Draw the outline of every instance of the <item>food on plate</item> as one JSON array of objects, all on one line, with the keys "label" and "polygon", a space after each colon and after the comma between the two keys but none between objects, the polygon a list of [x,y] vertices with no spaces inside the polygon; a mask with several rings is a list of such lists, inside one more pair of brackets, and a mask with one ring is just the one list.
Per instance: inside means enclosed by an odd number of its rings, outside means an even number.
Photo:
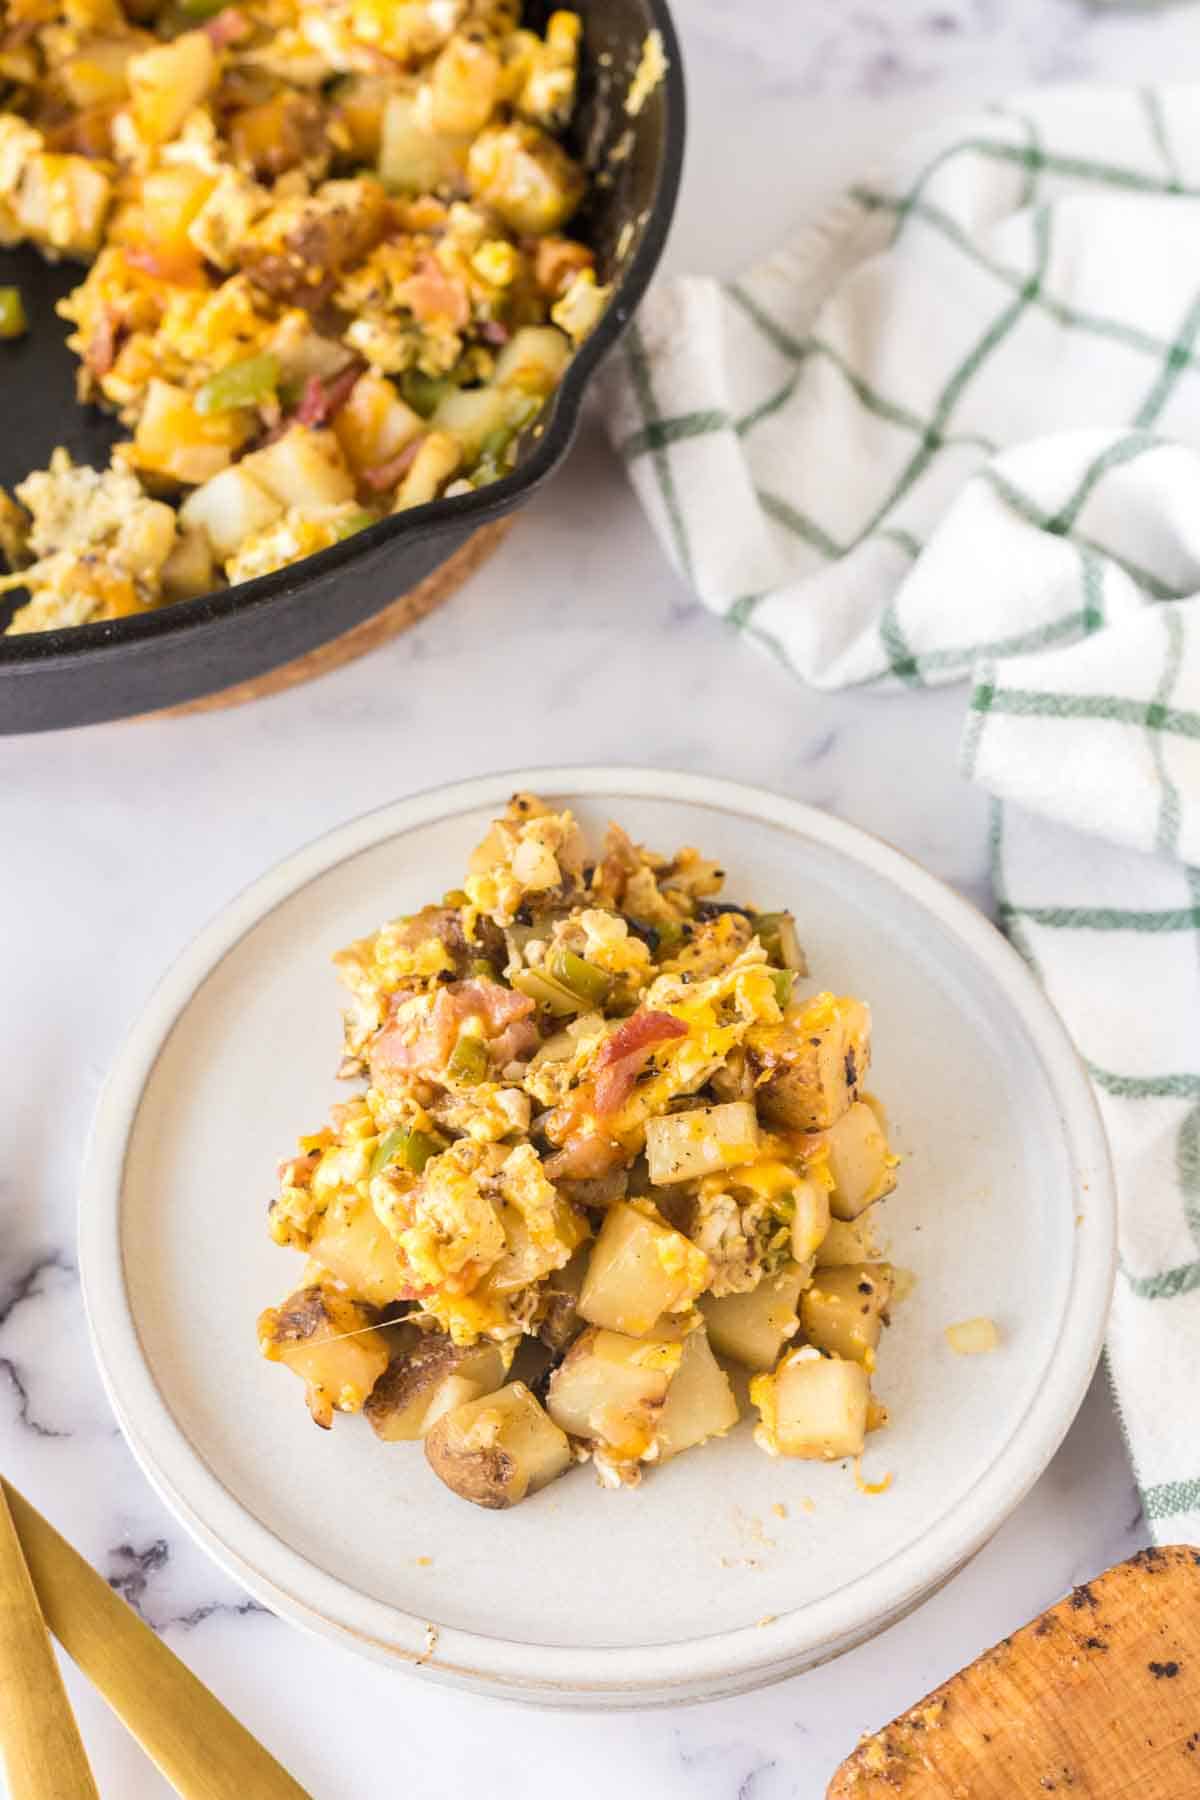
[{"label": "food on plate", "polygon": [[299,1291],[259,1320],[260,1348],[302,1377],[314,1420],[362,1410],[382,1441],[423,1440],[429,1465],[457,1494],[487,1508],[515,1505],[582,1460],[609,1486],[634,1485],[645,1470],[727,1433],[740,1417],[735,1372],[749,1373],[759,1444],[772,1455],[853,1458],[886,1415],[870,1387],[897,1280],[871,1233],[877,1203],[893,1190],[896,1167],[881,1106],[863,1088],[871,1058],[868,1007],[810,984],[792,916],[719,900],[725,872],[692,847],[666,857],[636,843],[616,824],[591,851],[573,814],[520,792],[471,856],[462,887],[337,952],[334,961],[349,994],[340,1074],[358,1087],[280,1168],[270,1233],[308,1258]]},{"label": "food on plate", "polygon": [[945,1330],[945,1336],[951,1349],[958,1355],[988,1354],[996,1350],[1000,1343],[1000,1335],[994,1320],[989,1317],[981,1316],[947,1326]]},{"label": "food on plate", "polygon": [[[392,513],[476,488],[508,473],[576,347],[597,324],[608,300],[590,249],[569,230],[587,190],[586,173],[562,141],[575,107],[582,27],[575,12],[552,11],[541,33],[522,24],[519,0],[72,0],[9,0],[0,23],[0,246],[29,244],[47,257],[89,264],[85,278],[58,306],[79,361],[78,398],[114,413],[126,431],[106,470],[77,466],[63,447],[0,501],[0,545],[11,568],[0,589],[28,593],[8,629],[20,632],[113,619],[256,577],[335,544]],[[0,287],[0,339],[20,338],[28,323],[20,289]]]}]

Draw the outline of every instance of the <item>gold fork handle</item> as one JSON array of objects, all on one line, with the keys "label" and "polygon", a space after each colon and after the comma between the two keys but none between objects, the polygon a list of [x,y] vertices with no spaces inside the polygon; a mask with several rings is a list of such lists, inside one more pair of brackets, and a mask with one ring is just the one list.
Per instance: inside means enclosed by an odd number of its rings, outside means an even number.
[{"label": "gold fork handle", "polygon": [[[14,1488],[0,1480],[46,1623],[79,1668],[88,1676],[183,1800],[310,1800],[310,1796],[111,1589],[105,1581]],[[44,1789],[47,1800],[91,1800],[93,1785]],[[21,1800],[43,1800],[43,1789],[18,1790]]]},{"label": "gold fork handle", "polygon": [[7,1502],[0,1485],[0,1740],[11,1800],[100,1800]]}]

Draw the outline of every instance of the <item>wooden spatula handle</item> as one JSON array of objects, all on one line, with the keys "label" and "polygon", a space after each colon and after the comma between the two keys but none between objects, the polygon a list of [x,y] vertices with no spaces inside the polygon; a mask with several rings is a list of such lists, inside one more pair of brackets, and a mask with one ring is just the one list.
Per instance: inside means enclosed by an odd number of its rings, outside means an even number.
[{"label": "wooden spatula handle", "polygon": [[0,1485],[0,1741],[11,1800],[100,1800],[3,1490]]}]

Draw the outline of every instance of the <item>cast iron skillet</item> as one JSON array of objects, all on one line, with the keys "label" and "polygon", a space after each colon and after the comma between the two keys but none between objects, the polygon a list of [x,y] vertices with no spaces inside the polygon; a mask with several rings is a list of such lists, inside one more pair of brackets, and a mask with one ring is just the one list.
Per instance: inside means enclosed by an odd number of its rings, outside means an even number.
[{"label": "cast iron skillet", "polygon": [[[544,423],[544,433],[525,442],[513,473],[468,497],[441,500],[389,519],[304,562],[223,591],[127,619],[12,637],[0,636],[0,733],[28,732],[91,723],[173,705],[232,685],[290,661],[373,615],[426,577],[480,526],[520,506],[562,462],[573,439],[585,385],[630,318],[662,253],[681,177],[685,102],[679,47],[665,0],[571,0],[585,22],[581,96],[571,145],[593,174],[590,200],[572,226],[597,252],[600,277],[618,282],[605,317],[570,365]],[[47,461],[53,446],[65,443],[77,460],[105,464],[116,431],[107,415],[78,405],[74,395],[75,358],[63,346],[67,329],[52,307],[82,277],[78,265],[49,266],[30,251],[0,252],[0,284],[20,285],[32,325],[26,338],[0,346],[0,484],[8,487]],[[649,30],[660,31],[669,65],[667,74],[635,119],[623,104]],[[526,15],[540,25],[552,5],[534,0]]]}]

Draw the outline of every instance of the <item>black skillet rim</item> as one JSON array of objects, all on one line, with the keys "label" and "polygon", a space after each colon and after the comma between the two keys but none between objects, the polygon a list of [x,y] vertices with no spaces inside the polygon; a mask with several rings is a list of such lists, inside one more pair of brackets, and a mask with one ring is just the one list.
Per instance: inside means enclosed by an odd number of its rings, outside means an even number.
[{"label": "black skillet rim", "polygon": [[478,528],[505,515],[526,500],[562,462],[571,446],[587,384],[628,323],[659,262],[672,220],[682,175],[686,106],[680,44],[666,0],[644,0],[654,28],[660,32],[667,65],[663,80],[665,119],[662,158],[654,200],[639,244],[600,323],[574,355],[557,390],[541,436],[520,466],[507,476],[469,495],[435,501],[401,515],[392,515],[343,542],[287,567],[197,599],[178,601],[154,611],[115,620],[0,637],[0,670],[31,672],[37,665],[76,666],[94,653],[148,644],[255,612],[303,591],[309,582],[371,557],[387,544],[414,544],[440,535],[448,527]]}]

